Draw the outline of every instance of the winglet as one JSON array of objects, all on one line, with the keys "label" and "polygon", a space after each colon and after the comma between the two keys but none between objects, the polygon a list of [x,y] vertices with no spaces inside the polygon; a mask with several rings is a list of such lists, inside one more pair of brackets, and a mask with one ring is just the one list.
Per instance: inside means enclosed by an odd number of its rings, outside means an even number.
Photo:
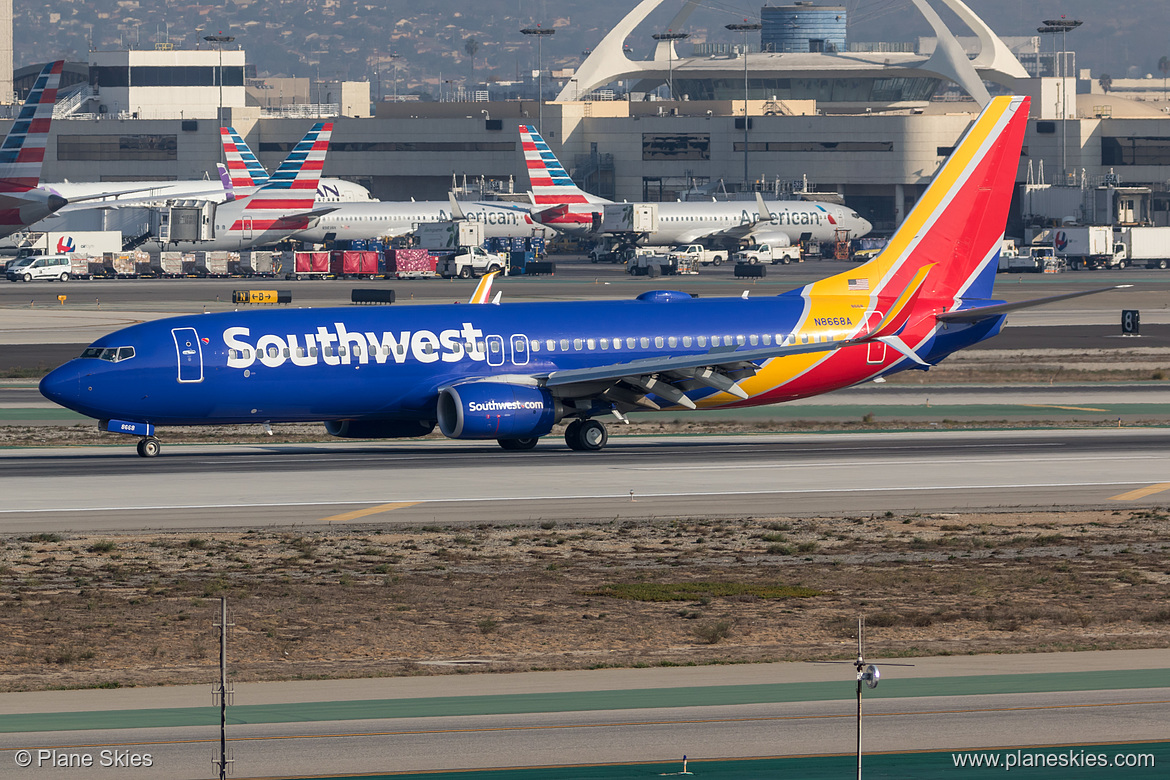
[{"label": "winglet", "polygon": [[926,278],[935,265],[932,263],[921,267],[904,290],[890,307],[887,313],[873,330],[865,335],[865,339],[882,339],[897,335],[905,325],[914,309],[914,305],[924,285]]},{"label": "winglet", "polygon": [[762,193],[756,190],[755,195],[759,213],[759,220],[762,222],[771,222],[774,218],[771,212],[766,206]]},{"label": "winglet", "polygon": [[482,304],[489,303],[491,294],[492,285],[494,278],[500,272],[494,271],[483,276],[480,281],[475,291],[469,300],[470,304]]},{"label": "winglet", "polygon": [[452,219],[458,221],[468,219],[459,204],[453,191],[449,191],[449,200],[451,207],[452,215]]}]

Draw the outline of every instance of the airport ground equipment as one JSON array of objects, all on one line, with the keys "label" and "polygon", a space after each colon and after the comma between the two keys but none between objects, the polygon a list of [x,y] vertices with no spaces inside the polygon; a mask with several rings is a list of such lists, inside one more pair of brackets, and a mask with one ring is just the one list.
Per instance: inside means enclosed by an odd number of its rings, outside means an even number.
[{"label": "airport ground equipment", "polygon": [[1092,226],[1067,226],[1055,231],[1053,235],[1053,247],[1055,256],[1064,260],[1070,270],[1108,268],[1124,268],[1127,264],[1127,256],[1125,244],[1121,240],[1116,240],[1113,228],[1109,226],[1090,225]]},{"label": "airport ground equipment", "polygon": [[676,246],[667,253],[668,258],[677,261],[689,261],[692,268],[698,265],[711,265],[718,266],[728,259],[728,251],[720,249],[709,249],[698,243]]},{"label": "airport ground equipment", "polygon": [[1136,226],[1122,229],[1121,236],[1127,260],[1131,265],[1163,269],[1170,267],[1170,227]]},{"label": "airport ground equipment", "polygon": [[783,246],[773,243],[758,243],[749,245],[734,254],[734,259],[737,264],[787,264],[801,261],[800,249],[796,246]]}]

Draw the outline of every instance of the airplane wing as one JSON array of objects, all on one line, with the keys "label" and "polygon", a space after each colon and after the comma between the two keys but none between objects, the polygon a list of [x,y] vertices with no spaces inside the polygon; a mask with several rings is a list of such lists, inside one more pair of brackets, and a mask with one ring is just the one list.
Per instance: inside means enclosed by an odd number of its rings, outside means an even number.
[{"label": "airplane wing", "polygon": [[[739,240],[743,240],[755,235],[759,226],[772,223],[775,218],[767,207],[761,193],[755,192],[758,212],[758,217],[750,222],[726,228],[710,230],[697,230],[692,233],[683,233],[679,240],[679,244],[693,243],[702,239],[717,236]],[[787,233],[782,233],[785,242],[789,240]]]},{"label": "airplane wing", "polygon": [[737,383],[754,375],[763,361],[772,358],[805,353],[828,352],[865,341],[866,337],[862,339],[749,348],[732,346],[714,348],[703,354],[651,358],[588,368],[563,370],[535,376],[537,382],[552,390],[554,395],[566,399],[586,400],[596,398],[634,408],[661,409],[659,405],[646,396],[653,395],[688,408],[695,408],[694,402],[684,393],[700,387],[708,387],[745,399],[749,396]]}]

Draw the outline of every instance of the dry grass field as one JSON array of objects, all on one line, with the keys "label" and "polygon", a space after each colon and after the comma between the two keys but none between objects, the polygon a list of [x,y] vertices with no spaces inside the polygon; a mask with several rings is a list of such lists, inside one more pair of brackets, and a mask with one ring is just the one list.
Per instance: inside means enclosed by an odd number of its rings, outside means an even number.
[{"label": "dry grass field", "polygon": [[1165,511],[1126,510],[1067,513],[863,516],[811,519],[745,517],[565,525],[552,519],[533,525],[405,528],[387,525],[201,534],[35,535],[0,539],[0,691],[212,682],[217,674],[219,596],[230,600],[230,670],[235,680],[285,679],[685,664],[851,657],[857,614],[867,615],[872,656],[1170,647],[1170,516]]}]

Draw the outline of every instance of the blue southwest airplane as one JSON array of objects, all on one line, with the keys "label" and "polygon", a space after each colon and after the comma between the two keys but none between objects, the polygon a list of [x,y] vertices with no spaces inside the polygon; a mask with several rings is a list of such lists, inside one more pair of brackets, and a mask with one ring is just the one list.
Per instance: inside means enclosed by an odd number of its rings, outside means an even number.
[{"label": "blue southwest airplane", "polygon": [[338,308],[237,312],[184,316],[135,325],[96,340],[81,356],[47,374],[39,386],[46,398],[101,421],[103,429],[139,437],[138,453],[146,458],[160,452],[154,426],[322,421],[332,436],[362,438],[418,437],[434,429],[453,439],[496,439],[505,450],[529,450],[561,420],[569,419],[565,442],[574,450],[601,450],[609,437],[601,417],[641,410],[751,406],[807,397],[860,383],[908,368],[926,369],[954,352],[997,335],[1008,311],[1103,290],[1087,291],[1010,304],[992,300],[992,288],[1027,121],[1028,98],[995,98],[975,121],[882,253],[870,262],[775,297],[699,299],[678,291],[646,292],[635,300],[493,304],[482,287],[469,305],[432,305],[393,309]]}]

